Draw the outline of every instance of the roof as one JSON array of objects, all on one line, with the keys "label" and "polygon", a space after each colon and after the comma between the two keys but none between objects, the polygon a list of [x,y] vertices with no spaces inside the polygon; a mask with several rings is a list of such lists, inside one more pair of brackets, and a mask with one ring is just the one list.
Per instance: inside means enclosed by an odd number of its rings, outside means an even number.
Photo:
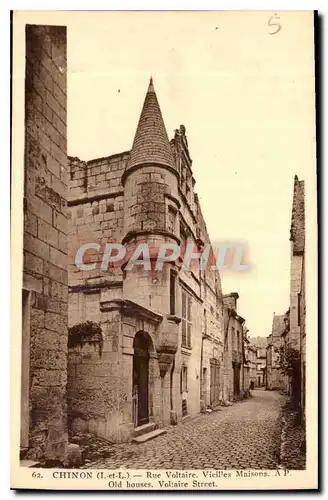
[{"label": "roof", "polygon": [[175,164],[170,144],[155,91],[152,79],[151,77],[140,117],[129,158],[127,164],[126,169],[140,165],[150,163],[154,163],[164,165],[175,168]]},{"label": "roof", "polygon": [[263,337],[257,336],[259,337],[253,337],[249,338],[251,344],[256,347],[261,349],[265,348],[266,350],[267,342],[267,337]]},{"label": "roof", "polygon": [[273,319],[272,328],[272,336],[275,337],[281,336],[285,329],[285,323],[284,318],[285,320],[285,315],[274,315]]}]

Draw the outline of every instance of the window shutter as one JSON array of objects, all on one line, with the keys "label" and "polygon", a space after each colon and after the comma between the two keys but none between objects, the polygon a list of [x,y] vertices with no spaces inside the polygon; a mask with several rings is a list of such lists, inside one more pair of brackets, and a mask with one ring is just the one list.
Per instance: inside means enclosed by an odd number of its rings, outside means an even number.
[{"label": "window shutter", "polygon": [[191,323],[188,322],[187,325],[187,346],[190,347],[191,347]]},{"label": "window shutter", "polygon": [[183,318],[181,323],[182,325],[182,345],[185,346],[186,346],[187,337],[186,328],[186,320],[184,319]]},{"label": "window shutter", "polygon": [[191,321],[191,297],[188,297],[188,303],[187,318],[188,321]]},{"label": "window shutter", "polygon": [[187,298],[185,293],[183,291],[182,294],[182,318],[186,319],[186,298]]}]

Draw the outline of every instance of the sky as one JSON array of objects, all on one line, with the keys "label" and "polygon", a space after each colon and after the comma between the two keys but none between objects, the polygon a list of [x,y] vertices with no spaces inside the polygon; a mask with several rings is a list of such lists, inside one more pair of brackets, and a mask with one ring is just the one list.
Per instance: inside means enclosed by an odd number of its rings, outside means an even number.
[{"label": "sky", "polygon": [[68,37],[68,154],[88,160],[130,150],[151,74],[169,137],[180,124],[185,124],[196,183],[195,187],[212,241],[243,242],[247,247],[247,258],[253,267],[248,271],[221,271],[223,293],[239,292],[238,311],[246,320],[250,336],[268,336],[271,332],[273,313],[282,314],[289,308],[290,244],[289,239],[294,174],[305,181],[306,194],[315,191],[314,72],[312,14],[305,12],[267,12],[110,12],[60,13],[47,13],[48,24],[66,24]]}]

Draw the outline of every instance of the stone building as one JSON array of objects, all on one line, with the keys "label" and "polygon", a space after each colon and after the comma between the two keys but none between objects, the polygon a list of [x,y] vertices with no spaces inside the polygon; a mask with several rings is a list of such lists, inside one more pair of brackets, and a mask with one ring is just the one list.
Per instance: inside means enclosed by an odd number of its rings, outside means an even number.
[{"label": "stone building", "polygon": [[276,315],[274,314],[273,318],[272,329],[272,333],[268,336],[267,341],[266,361],[267,371],[266,388],[270,390],[276,390],[283,389],[284,385],[283,375],[281,371],[280,362],[280,350],[283,345],[283,341],[282,336],[284,332],[285,326],[285,315]]},{"label": "stone building", "polygon": [[257,364],[256,359],[257,361],[257,349],[253,346],[250,344],[248,344],[247,353],[248,353],[249,367],[250,367],[249,372],[249,376],[250,388],[255,388],[257,380],[256,376]]},{"label": "stone building", "polygon": [[67,214],[68,176],[66,130],[66,27],[26,25],[25,107],[24,221],[24,241],[23,245],[24,259],[22,301],[22,366],[21,389],[21,457],[28,459],[44,459],[54,462],[66,462],[68,457],[67,410],[66,399],[67,367],[67,296],[68,288],[67,265]]},{"label": "stone building", "polygon": [[[296,348],[300,349],[301,341],[301,324],[305,316],[305,291],[304,287],[305,267],[305,210],[304,187],[304,181],[299,181],[297,176],[294,177],[294,186],[291,225],[290,233],[291,251],[290,284],[290,308],[289,329],[286,340]],[[305,329],[302,333],[302,341],[305,334]]]},{"label": "stone building", "polygon": [[243,391],[246,392],[250,389],[250,369],[251,369],[248,352],[249,341],[247,337],[247,334],[243,333],[243,368],[244,372],[243,379]]},{"label": "stone building", "polygon": [[[288,309],[285,314],[284,317],[284,328],[282,332],[282,346],[286,354],[287,344],[288,346],[287,337],[289,330],[289,326],[290,310]],[[291,394],[290,379],[286,373],[283,373],[282,377],[283,383],[283,389],[286,394]]]},{"label": "stone building", "polygon": [[235,400],[241,398],[244,385],[244,342],[243,337],[245,320],[237,312],[237,301],[239,297],[238,293],[234,292],[223,296],[224,312],[224,396],[224,400]]},{"label": "stone building", "polygon": [[252,347],[256,348],[256,380],[255,387],[262,387],[266,385],[266,355],[267,337],[256,336],[258,337],[253,337],[249,339]]},{"label": "stone building", "polygon": [[250,340],[246,332],[244,335],[244,391],[247,391],[255,387],[256,383],[256,369],[257,365],[256,361],[257,349],[250,344]]},{"label": "stone building", "polygon": [[293,392],[295,397],[300,401],[303,417],[305,413],[306,364],[306,306],[305,283],[305,202],[304,181],[300,181],[295,174],[294,181],[294,186],[290,235],[291,249],[290,282],[290,306],[286,314],[285,321],[285,329],[283,333],[284,345],[292,347],[300,352],[300,380],[295,382],[294,391],[287,376],[285,378],[285,387],[288,393]]},{"label": "stone building", "polygon": [[[194,266],[184,270],[181,256],[164,265],[160,272],[154,266],[160,244],[178,245],[183,249],[190,241],[199,252],[210,241],[194,189],[195,183],[185,127],[181,125],[169,141],[152,81],[150,81],[131,150],[86,162],[70,157],[69,207],[69,326],[74,334],[70,339],[68,371],[68,391],[69,425],[72,431],[88,431],[117,442],[122,442],[138,437],[140,433],[158,432],[164,425],[177,423],[186,415],[193,415],[223,400],[224,371],[223,366],[224,335],[223,330],[223,302],[219,272]],[[106,245],[121,243],[125,246],[126,256],[116,263],[105,261]],[[149,269],[137,264],[131,268],[129,258],[143,244],[149,249]],[[83,265],[76,266],[76,258],[84,244]]]}]

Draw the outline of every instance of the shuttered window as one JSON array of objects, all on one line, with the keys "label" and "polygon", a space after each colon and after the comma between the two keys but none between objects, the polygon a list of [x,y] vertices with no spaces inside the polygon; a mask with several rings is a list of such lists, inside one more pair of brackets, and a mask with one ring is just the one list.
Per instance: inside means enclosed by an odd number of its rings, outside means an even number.
[{"label": "shuttered window", "polygon": [[191,316],[192,298],[187,292],[183,290],[182,293],[182,315],[181,313],[182,319],[181,323],[182,333],[182,346],[191,348],[191,330],[192,320]]}]

